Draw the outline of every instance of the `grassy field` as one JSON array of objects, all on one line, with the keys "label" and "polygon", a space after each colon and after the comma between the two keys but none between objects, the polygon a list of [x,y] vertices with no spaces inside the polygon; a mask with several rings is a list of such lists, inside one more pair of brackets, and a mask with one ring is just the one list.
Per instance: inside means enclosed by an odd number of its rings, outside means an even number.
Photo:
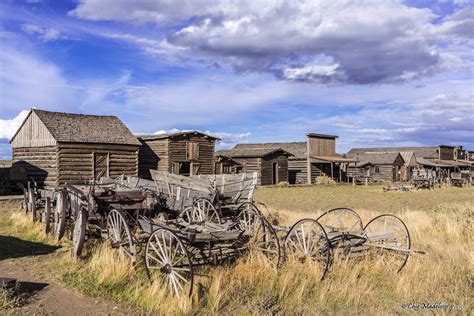
[{"label": "grassy field", "polygon": [[[320,283],[316,277],[317,268],[311,264],[287,263],[276,271],[264,259],[257,256],[244,258],[233,264],[200,270],[196,281],[197,289],[191,298],[172,298],[156,283],[150,285],[145,276],[141,262],[134,267],[119,262],[111,249],[102,245],[89,245],[86,257],[80,261],[75,261],[65,252],[51,263],[57,280],[87,295],[107,297],[146,312],[162,314],[195,314],[199,313],[238,314],[317,314],[352,313],[403,314],[409,312],[405,304],[416,303],[449,304],[448,308],[428,311],[439,313],[471,314],[474,294],[474,239],[473,235],[474,207],[474,188],[444,188],[431,191],[383,193],[380,186],[365,187],[338,186],[334,187],[260,188],[256,191],[256,199],[267,204],[270,214],[287,226],[304,217],[315,217],[325,209],[342,206],[355,208],[365,222],[378,215],[388,212],[398,215],[404,220],[410,230],[413,248],[426,251],[427,255],[412,255],[405,270],[398,274],[387,271],[370,259],[359,261],[336,261],[326,279]],[[0,216],[0,233],[54,245],[53,241],[44,236],[39,225],[34,225],[20,213],[16,204],[1,203],[0,212],[9,216]],[[66,244],[61,246],[63,250],[70,247]]]}]

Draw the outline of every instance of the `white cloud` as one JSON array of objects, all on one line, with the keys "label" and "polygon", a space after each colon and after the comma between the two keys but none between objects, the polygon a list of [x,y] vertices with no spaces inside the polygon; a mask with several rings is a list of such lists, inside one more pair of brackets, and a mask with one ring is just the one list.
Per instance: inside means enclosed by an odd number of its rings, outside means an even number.
[{"label": "white cloud", "polygon": [[[258,1],[244,0],[235,2],[202,0],[172,2],[163,0],[149,1],[119,2],[111,0],[81,0],[78,5],[70,14],[84,19],[97,20],[107,20],[137,23],[155,23],[168,31],[167,40],[155,40],[124,34],[115,34],[115,38],[134,42],[148,53],[185,58],[206,59],[210,62],[219,61],[232,65],[238,72],[268,72],[284,80],[329,83],[346,83],[363,84],[407,81],[431,74],[453,66],[462,67],[466,57],[447,50],[453,40],[450,36],[463,37],[472,37],[472,11],[468,8],[457,11],[439,24],[434,23],[436,15],[428,9],[409,7],[401,1],[269,1]],[[320,55],[333,62],[320,61]]]},{"label": "white cloud", "polygon": [[59,40],[70,39],[66,36],[61,34],[57,29],[52,28],[48,28],[42,27],[34,24],[28,23],[24,23],[21,27],[24,32],[31,35],[35,35],[39,37],[42,41],[46,42],[51,41],[55,41]]},{"label": "white cloud", "polygon": [[15,117],[11,119],[0,119],[0,139],[6,139],[10,140],[11,138],[18,129],[26,117],[29,112],[29,110],[23,110]]}]

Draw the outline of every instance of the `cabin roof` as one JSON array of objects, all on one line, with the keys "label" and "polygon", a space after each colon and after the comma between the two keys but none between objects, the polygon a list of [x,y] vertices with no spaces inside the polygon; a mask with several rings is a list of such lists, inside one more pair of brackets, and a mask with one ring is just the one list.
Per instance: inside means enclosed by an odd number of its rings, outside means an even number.
[{"label": "cabin roof", "polygon": [[[368,164],[377,165],[389,165],[394,164],[398,157],[401,156],[399,152],[393,153],[387,153],[381,152],[383,153],[362,153],[348,156],[351,158],[356,159],[360,162],[356,165],[359,166],[363,166]],[[403,156],[402,159],[403,161]]]},{"label": "cabin roof", "polygon": [[178,132],[166,133],[147,135],[137,135],[137,138],[143,140],[149,140],[162,139],[178,137],[190,135],[200,136],[206,138],[214,139],[215,140],[219,140],[219,138],[199,131],[193,130],[189,131],[182,131]]},{"label": "cabin roof", "polygon": [[287,143],[269,143],[251,144],[245,143],[247,144],[239,144],[235,145],[234,150],[247,149],[251,149],[262,148],[270,150],[281,149],[293,155],[289,159],[306,159],[306,154],[307,142],[289,142]]},{"label": "cabin roof", "polygon": [[292,154],[288,152],[281,148],[275,148],[277,149],[271,148],[234,148],[235,149],[227,150],[222,150],[215,153],[220,156],[235,158],[261,158],[276,153],[281,153],[287,156],[292,156]]},{"label": "cabin roof", "polygon": [[127,144],[128,145],[141,145],[137,139],[117,116],[105,116],[76,114],[60,112],[55,112],[36,109],[32,109],[20,127],[12,138],[11,142],[25,123],[32,113],[36,114],[57,142],[92,143]]},{"label": "cabin roof", "polygon": [[308,133],[307,135],[308,137],[312,137],[325,138],[334,139],[338,138],[338,136],[325,134],[312,133]]},{"label": "cabin roof", "polygon": [[366,154],[377,153],[394,153],[409,152],[413,152],[417,158],[437,158],[438,156],[437,149],[438,151],[438,146],[431,146],[427,147],[387,147],[365,148],[353,148],[345,155],[352,156],[356,154],[361,154],[368,153]]}]

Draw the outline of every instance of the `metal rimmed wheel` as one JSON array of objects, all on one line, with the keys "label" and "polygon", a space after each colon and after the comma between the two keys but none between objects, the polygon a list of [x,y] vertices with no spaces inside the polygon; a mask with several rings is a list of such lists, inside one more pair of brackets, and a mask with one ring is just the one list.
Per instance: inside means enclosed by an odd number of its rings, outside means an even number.
[{"label": "metal rimmed wheel", "polygon": [[61,190],[57,193],[56,200],[56,206],[54,214],[54,219],[53,232],[54,236],[57,241],[61,240],[64,235],[65,229],[65,225],[67,213],[68,201],[67,202],[68,196],[67,191]]},{"label": "metal rimmed wheel", "polygon": [[73,250],[73,255],[78,258],[82,252],[85,240],[87,221],[87,211],[82,207],[76,214],[75,222],[72,234]]},{"label": "metal rimmed wheel", "polygon": [[219,213],[209,200],[204,198],[199,198],[194,202],[192,207],[185,208],[180,214],[179,217],[189,224],[194,223],[200,223],[209,222],[221,224],[221,219]]},{"label": "metal rimmed wheel", "polygon": [[45,202],[44,222],[45,224],[45,234],[49,235],[51,228],[51,202],[50,197],[46,197]]},{"label": "metal rimmed wheel", "polygon": [[363,228],[363,224],[362,220],[358,214],[353,210],[349,208],[335,208],[330,210],[326,211],[320,216],[316,219],[323,227],[327,233],[333,232],[350,231],[361,231]]},{"label": "metal rimmed wheel", "polygon": [[151,281],[158,278],[168,289],[174,296],[181,296],[187,292],[191,296],[193,288],[193,282],[194,278],[193,267],[188,251],[179,237],[173,232],[167,229],[161,228],[151,234],[146,245],[145,252],[145,263],[147,274]]},{"label": "metal rimmed wheel", "polygon": [[318,264],[319,270],[320,280],[323,280],[327,273],[332,260],[330,243],[324,228],[316,220],[307,218],[299,221],[293,225],[286,236],[284,241],[285,253],[288,259],[296,260],[302,263],[306,262],[310,260]]},{"label": "metal rimmed wheel", "polygon": [[119,257],[123,260],[130,260],[132,264],[136,262],[137,254],[136,246],[135,246],[129,226],[123,214],[119,210],[113,209],[108,213],[107,218],[107,232],[110,243],[112,248],[117,249],[119,253]]},{"label": "metal rimmed wheel", "polygon": [[266,256],[270,262],[274,267],[278,267],[281,259],[281,249],[278,237],[272,225],[267,221],[265,217],[252,211],[244,210],[239,213],[237,217],[237,227],[244,231],[243,238],[244,238],[250,252],[259,252]]},{"label": "metal rimmed wheel", "polygon": [[247,211],[255,213],[260,215],[261,213],[260,209],[252,202],[246,201],[248,202],[243,202],[242,205],[241,203],[237,209],[237,214],[239,214],[243,211]]},{"label": "metal rimmed wheel", "polygon": [[380,262],[390,270],[399,272],[403,269],[407,262],[410,254],[411,244],[411,238],[407,227],[403,221],[395,215],[388,214],[384,214],[371,219],[364,228],[364,233],[367,239],[366,245],[374,249],[376,255]]}]

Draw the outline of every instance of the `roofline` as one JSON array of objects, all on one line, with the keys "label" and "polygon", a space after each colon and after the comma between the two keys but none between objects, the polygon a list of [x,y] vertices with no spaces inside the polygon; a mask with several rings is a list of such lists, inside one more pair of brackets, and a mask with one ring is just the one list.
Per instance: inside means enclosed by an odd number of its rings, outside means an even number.
[{"label": "roofline", "polygon": [[335,135],[322,134],[314,133],[313,133],[307,133],[306,136],[309,137],[315,137],[326,138],[335,139],[339,137]]},{"label": "roofline", "polygon": [[293,156],[295,156],[293,154],[283,149],[279,148],[277,149],[273,149],[265,154],[263,155],[239,155],[237,156],[227,155],[227,153],[217,153],[217,156],[221,156],[233,159],[236,158],[259,158],[267,156],[273,154],[277,152],[281,152],[287,155],[288,157]]},{"label": "roofline", "polygon": [[[17,130],[11,138],[9,142],[11,144],[13,140],[19,132],[29,117],[32,113],[34,109],[32,108],[27,115]],[[38,117],[40,120],[40,121],[42,120]],[[45,123],[43,122],[42,122],[43,124]],[[47,126],[46,129],[48,129]]]},{"label": "roofline", "polygon": [[[208,134],[195,130],[189,130],[191,131],[179,132],[171,133],[153,134],[137,135],[133,135],[136,137],[140,140],[151,140],[160,139],[171,138],[181,136],[185,136],[188,134],[199,134],[204,136],[208,138],[211,138],[215,140],[219,140],[221,139],[212,135]],[[142,138],[145,137],[147,138]]]}]

